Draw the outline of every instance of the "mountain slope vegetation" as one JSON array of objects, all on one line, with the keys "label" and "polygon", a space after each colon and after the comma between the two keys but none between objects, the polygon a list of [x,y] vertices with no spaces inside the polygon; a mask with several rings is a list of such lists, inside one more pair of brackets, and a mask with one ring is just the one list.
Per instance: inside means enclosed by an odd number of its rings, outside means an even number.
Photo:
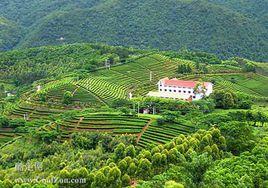
[{"label": "mountain slope vegetation", "polygon": [[[215,53],[224,58],[234,56],[238,56],[256,60],[265,61],[268,59],[267,54],[268,49],[267,36],[265,0],[259,1],[254,4],[247,1],[219,1],[214,2],[205,0],[199,1],[193,1],[173,0],[169,1],[151,0],[143,1],[137,0],[131,1],[97,0],[93,1],[85,0],[75,1],[71,0],[65,1],[40,1],[32,0],[12,2],[8,0],[1,3],[0,14],[1,14],[23,26],[23,30],[27,32],[16,47],[21,47],[38,46],[51,44],[55,45],[64,43],[85,42],[102,42],[114,45],[123,45],[144,48],[152,47],[164,50],[185,48],[196,51],[205,51]],[[237,5],[239,3],[245,4],[245,8],[239,9]]]},{"label": "mountain slope vegetation", "polygon": [[[215,55],[202,52],[196,53],[186,50],[176,51],[143,50],[88,43],[57,46],[47,46],[3,52],[0,55],[0,187],[107,187],[116,188],[134,185],[138,187],[231,187],[235,185],[242,187],[267,187],[267,134],[268,116],[267,112],[268,90],[267,63],[259,63],[240,58],[231,58],[223,61]],[[201,100],[191,101],[147,97],[146,94],[157,89],[156,84],[163,77],[177,77],[178,79],[214,82],[213,93]],[[35,181],[28,181],[38,176],[43,178]],[[80,179],[81,183],[66,181]],[[55,182],[48,181],[55,176]],[[143,114],[146,110],[150,114]],[[133,94],[131,99],[129,92]]]},{"label": "mountain slope vegetation", "polygon": [[14,23],[13,23],[5,18],[0,16],[0,51],[5,50],[7,50],[11,48],[15,45],[16,45],[20,37],[19,29],[17,25]]}]

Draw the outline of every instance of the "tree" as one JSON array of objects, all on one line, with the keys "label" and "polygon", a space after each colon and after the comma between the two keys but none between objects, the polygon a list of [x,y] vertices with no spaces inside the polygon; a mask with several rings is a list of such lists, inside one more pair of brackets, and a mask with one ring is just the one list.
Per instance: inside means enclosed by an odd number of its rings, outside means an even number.
[{"label": "tree", "polygon": [[115,158],[116,160],[123,159],[125,156],[125,145],[122,143],[120,143],[116,148],[114,151]]},{"label": "tree", "polygon": [[91,185],[91,187],[96,188],[103,187],[107,187],[107,179],[104,174],[100,171],[98,171],[95,175],[94,180]]},{"label": "tree", "polygon": [[196,153],[195,153],[191,155],[191,162],[187,164],[189,170],[193,176],[192,181],[198,186],[196,187],[200,187],[197,185],[202,181],[204,174],[211,165],[212,165],[213,161],[212,157],[206,153],[204,153],[200,155],[196,155]]},{"label": "tree", "polygon": [[127,173],[131,176],[135,176],[137,168],[136,164],[133,162],[131,164],[130,162],[129,168],[128,166]]},{"label": "tree", "polygon": [[258,111],[256,115],[257,117],[256,116],[257,121],[261,123],[261,126],[264,126],[264,123],[267,122],[268,122],[268,117],[265,113]]},{"label": "tree", "polygon": [[9,127],[13,128],[20,127],[25,127],[26,123],[27,122],[23,119],[12,119],[14,120],[10,120],[9,123]]},{"label": "tree", "polygon": [[244,71],[249,72],[256,72],[256,65],[254,65],[254,64],[250,62],[246,62],[244,66]]},{"label": "tree", "polygon": [[65,93],[64,91],[63,98],[63,104],[64,104],[68,105],[72,103],[73,95],[70,91],[66,91]]},{"label": "tree", "polygon": [[192,73],[193,71],[193,66],[189,63],[181,63],[183,64],[179,64],[177,69],[177,73],[179,74],[183,74]]},{"label": "tree", "polygon": [[123,187],[128,187],[130,185],[131,181],[131,179],[129,175],[128,174],[124,174],[122,177],[122,183]]},{"label": "tree", "polygon": [[180,117],[181,113],[178,111],[166,111],[163,113],[163,117],[166,122],[172,122],[176,121],[176,119]]},{"label": "tree", "polygon": [[109,187],[114,188],[118,188],[122,187],[121,175],[121,171],[118,169],[120,168],[114,167],[110,169],[108,176],[108,183]]},{"label": "tree", "polygon": [[125,159],[122,159],[118,164],[118,166],[122,173],[125,173],[127,171],[128,165],[128,164]]},{"label": "tree", "polygon": [[248,151],[252,148],[254,147],[254,140],[255,138],[253,132],[253,128],[249,125],[243,122],[228,122],[221,125],[220,128],[222,135],[226,138],[227,144],[227,150],[230,151],[235,155],[237,155],[241,153],[241,152]]},{"label": "tree", "polygon": [[97,71],[95,70],[97,69],[99,65],[97,64],[99,64],[98,61],[97,62],[94,58],[93,60],[91,60],[83,67],[89,72]]},{"label": "tree", "polygon": [[159,168],[160,169],[163,167],[162,164],[163,166],[162,161],[162,157],[161,153],[155,153],[152,157],[152,165],[155,170],[156,168],[155,173],[158,173],[159,172]]},{"label": "tree", "polygon": [[132,145],[128,145],[130,146],[126,147],[125,152],[125,156],[129,156],[133,158],[135,157],[136,153],[135,147]]},{"label": "tree", "polygon": [[138,170],[137,168],[137,173],[141,178],[146,179],[150,177],[152,172],[151,169],[152,164],[151,163],[148,159],[144,158],[146,159],[140,159],[139,161]]},{"label": "tree", "polygon": [[8,121],[7,117],[3,116],[0,116],[0,128],[10,127],[9,126],[9,119]]},{"label": "tree", "polygon": [[220,108],[227,109],[235,107],[235,103],[237,99],[234,93],[233,93],[229,91],[220,90],[216,90],[212,95],[212,97],[214,100],[217,108]]},{"label": "tree", "polygon": [[164,188],[183,188],[185,187],[181,184],[174,181],[167,181],[165,184]]},{"label": "tree", "polygon": [[41,102],[46,102],[47,100],[47,92],[43,91],[41,91],[38,93],[38,97]]}]

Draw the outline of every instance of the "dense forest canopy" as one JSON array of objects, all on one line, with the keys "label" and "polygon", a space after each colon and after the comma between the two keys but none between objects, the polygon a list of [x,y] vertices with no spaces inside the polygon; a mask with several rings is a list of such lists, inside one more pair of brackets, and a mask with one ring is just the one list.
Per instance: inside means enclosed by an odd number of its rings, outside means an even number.
[{"label": "dense forest canopy", "polygon": [[[130,1],[94,0],[82,0],[78,1],[70,0],[66,1],[32,0],[17,1],[9,0],[0,1],[0,15],[13,22],[15,27],[19,29],[23,36],[17,35],[7,32],[10,35],[0,35],[3,41],[7,41],[12,40],[11,44],[4,42],[0,43],[0,49],[4,50],[17,47],[39,46],[44,45],[80,42],[103,42],[114,45],[118,45],[133,46],[141,48],[147,48],[152,47],[165,50],[170,49],[177,50],[181,48],[215,53],[224,58],[234,56],[238,56],[261,61],[266,61],[268,48],[267,37],[267,0],[251,1],[246,0],[224,1],[219,0],[215,1],[206,0],[198,1],[186,1],[178,0],[166,1],[152,0],[142,1],[138,0]],[[9,29],[4,27],[3,31],[7,31]]]}]

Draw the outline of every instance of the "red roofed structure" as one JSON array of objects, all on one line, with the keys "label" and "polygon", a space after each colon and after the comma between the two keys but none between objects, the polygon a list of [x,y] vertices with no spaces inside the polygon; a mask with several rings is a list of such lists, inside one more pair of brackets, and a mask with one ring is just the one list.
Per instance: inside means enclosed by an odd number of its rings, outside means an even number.
[{"label": "red roofed structure", "polygon": [[[188,80],[179,80],[175,78],[171,79],[170,79],[166,77],[166,78],[160,80],[160,83],[161,81],[163,85],[168,86],[184,87],[187,88],[195,88],[197,84],[200,84],[200,82]],[[203,82],[202,85],[203,83],[206,88],[210,83],[208,82]]]},{"label": "red roofed structure", "polygon": [[169,98],[186,100],[190,101],[191,100],[198,100],[202,98],[211,94],[213,90],[213,84],[209,82],[202,82],[186,80],[179,80],[175,78],[171,79],[170,79],[166,77],[166,78],[161,79],[158,83],[158,92],[149,92],[148,96],[165,98]]}]

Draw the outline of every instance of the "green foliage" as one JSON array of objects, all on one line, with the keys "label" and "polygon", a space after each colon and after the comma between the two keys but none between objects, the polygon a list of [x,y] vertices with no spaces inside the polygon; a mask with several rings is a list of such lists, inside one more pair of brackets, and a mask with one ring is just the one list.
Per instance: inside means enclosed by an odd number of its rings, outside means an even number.
[{"label": "green foliage", "polygon": [[193,72],[193,68],[191,64],[187,63],[183,63],[183,64],[178,65],[177,73],[180,74],[188,74]]},{"label": "green foliage", "polygon": [[239,187],[263,187],[267,186],[267,178],[265,177],[267,173],[267,161],[264,156],[267,155],[267,136],[266,138],[261,139],[258,145],[257,144],[251,152],[246,152],[241,155],[237,157],[232,157],[224,159],[217,163],[208,170],[205,174],[204,180],[205,184],[209,187],[226,187],[235,185]]},{"label": "green foliage", "polygon": [[236,95],[234,92],[222,90],[217,90],[213,92],[212,96],[211,96],[215,103],[217,108],[229,109],[232,108],[251,109],[252,102],[248,99],[242,95]]},{"label": "green foliage", "polygon": [[4,116],[0,116],[0,127],[9,127],[9,122],[8,118]]},{"label": "green foliage", "polygon": [[170,181],[166,182],[164,187],[167,188],[183,188],[185,187],[181,184],[174,181]]},{"label": "green foliage", "polygon": [[72,103],[73,94],[69,91],[66,91],[63,95],[63,104],[64,104],[68,105]]},{"label": "green foliage", "polygon": [[[83,147],[81,147],[81,142],[91,136],[88,134],[79,137],[71,137],[71,142],[58,143],[54,138],[52,143],[44,140],[44,133],[38,133],[43,139],[41,142],[33,138],[38,138],[33,135],[27,139],[25,138],[1,149],[1,156],[0,161],[4,168],[0,172],[2,180],[8,178],[12,180],[17,177],[34,177],[42,173],[45,178],[49,178],[52,172],[58,178],[73,179],[82,178],[87,180],[78,187],[117,187],[128,186],[134,181],[138,181],[137,187],[154,187],[158,188],[163,187],[194,187],[218,185],[222,187],[230,185],[236,181],[236,178],[228,178],[228,174],[232,174],[235,176],[242,177],[244,172],[248,177],[241,178],[240,185],[265,185],[265,172],[267,165],[265,159],[267,147],[267,139],[261,138],[258,142],[254,141],[255,147],[248,148],[247,152],[235,157],[226,152],[225,139],[218,128],[212,128],[207,131],[201,129],[195,133],[186,136],[182,135],[163,145],[160,144],[151,149],[147,148],[142,150],[127,143],[119,142],[117,146],[113,146],[114,150],[107,150],[103,148],[109,143],[102,144],[106,139],[106,135],[95,133],[90,141],[83,142]],[[229,145],[233,139],[229,136],[238,137],[241,142],[232,143],[234,146],[243,145],[242,140],[245,141],[245,137],[250,138],[251,137],[242,126],[231,127],[229,124],[229,130],[234,133],[228,133],[223,130],[227,143],[227,151],[229,151]],[[42,171],[18,172],[14,170],[14,163],[21,161],[26,164],[33,164],[37,161],[42,161]],[[57,185],[64,187],[73,187],[78,185],[74,183],[67,184],[63,182]],[[242,137],[237,136],[238,128],[246,134]],[[95,148],[86,146],[94,143]],[[110,141],[116,142],[116,138]],[[18,151],[16,147],[22,147]],[[238,164],[244,168],[238,168]]]},{"label": "green foliage", "polygon": [[163,117],[166,122],[175,122],[177,118],[178,118],[182,115],[181,114],[180,112],[172,111],[166,111],[163,113]]},{"label": "green foliage", "polygon": [[18,43],[21,38],[22,33],[20,32],[22,28],[16,23],[1,16],[3,15],[1,13],[0,20],[0,51],[12,49]]},{"label": "green foliage", "polygon": [[31,134],[32,138],[36,139],[38,142],[42,142],[49,143],[47,144],[54,142],[52,141],[58,140],[59,134],[58,132],[54,131],[49,132],[43,131],[31,131]]},{"label": "green foliage", "polygon": [[223,91],[224,90],[220,91],[214,91],[213,95],[212,96],[212,97],[214,100],[217,108],[221,108],[226,109],[233,108],[235,107],[235,103],[236,97],[234,93],[227,91]]},{"label": "green foliage", "polygon": [[190,60],[197,63],[197,65],[200,65],[201,63],[216,64],[220,64],[221,62],[221,60],[215,55],[210,53],[200,52],[194,52],[183,49],[178,52],[171,52],[173,51],[166,52],[167,56],[174,58],[178,58],[183,59]]},{"label": "green foliage", "polygon": [[255,65],[252,63],[248,62],[245,64],[244,71],[249,72],[256,72],[256,65]]},{"label": "green foliage", "polygon": [[0,114],[0,127],[3,128],[11,128],[24,127],[26,125],[26,121],[23,119],[9,119],[5,116],[1,116]]},{"label": "green foliage", "polygon": [[[265,1],[263,0],[251,6],[243,0],[241,4],[248,4],[244,7],[238,2],[234,9],[229,0],[226,7],[222,0],[218,3],[209,0],[203,1],[178,1],[160,2],[155,0],[151,0],[144,2],[134,1],[128,2],[122,1],[100,2],[96,0],[92,1],[87,0],[73,1],[62,1],[58,0],[49,2],[33,0],[28,1],[12,2],[5,0],[0,10],[4,16],[22,27],[16,28],[12,30],[6,28],[3,35],[6,42],[12,44],[4,45],[4,49],[16,46],[23,47],[28,46],[55,45],[66,43],[83,42],[105,42],[115,45],[124,45],[133,46],[141,48],[152,47],[167,50],[173,49],[176,50],[185,47],[196,51],[200,50],[219,54],[221,57],[240,56],[258,60],[267,60],[267,42],[265,37],[267,32],[265,14],[265,9],[259,12],[260,6],[265,7]],[[211,56],[196,52],[202,61],[212,60]],[[119,55],[123,59],[128,55],[121,51]],[[23,37],[12,33],[22,33]],[[102,27],[98,27],[100,23],[104,23]],[[217,63],[217,59],[210,62]]]},{"label": "green foliage", "polygon": [[40,101],[45,102],[47,101],[47,92],[46,92],[42,91],[44,92],[39,92],[38,95]]},{"label": "green foliage", "polygon": [[226,138],[227,142],[227,149],[233,153],[233,154],[237,155],[245,151],[247,151],[251,150],[254,146],[254,141],[253,128],[245,123],[243,122],[230,122],[226,123],[222,123],[222,126],[221,124],[220,129],[224,137]]},{"label": "green foliage", "polygon": [[[63,74],[74,71],[79,72],[78,70],[91,71],[96,70],[96,69],[105,65],[105,61],[112,55],[119,53],[121,47],[111,47],[102,45],[84,44],[74,44],[72,45],[54,46],[50,46],[17,50],[1,53],[0,58],[0,67],[3,72],[0,76],[0,79],[7,79],[13,81],[16,85],[29,84],[37,80],[46,78],[51,77],[59,77]],[[127,48],[123,49],[129,54],[135,53],[133,51]],[[105,47],[105,51],[101,50]],[[115,64],[120,62],[114,62]]]},{"label": "green foliage", "polygon": [[[78,148],[90,150],[91,149],[95,149],[100,146],[101,147],[102,147],[105,152],[110,152],[114,150],[115,149],[115,152],[119,150],[114,148],[120,143],[131,144],[130,139],[126,138],[123,137],[125,136],[117,136],[113,137],[112,135],[103,133],[104,134],[96,133],[84,132],[82,133],[73,133],[72,136],[72,145]],[[120,148],[121,144],[117,147]],[[119,156],[121,155],[119,154],[118,154]]]}]

